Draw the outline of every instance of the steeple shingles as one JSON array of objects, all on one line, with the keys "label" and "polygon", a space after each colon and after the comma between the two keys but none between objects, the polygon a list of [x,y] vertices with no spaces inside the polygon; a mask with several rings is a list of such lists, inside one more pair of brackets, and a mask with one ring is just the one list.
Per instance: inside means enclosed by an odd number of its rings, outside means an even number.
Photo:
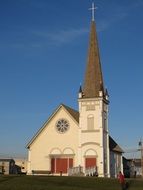
[{"label": "steeple shingles", "polygon": [[97,39],[96,28],[94,20],[93,22],[92,20],[91,25],[90,38],[88,54],[87,66],[86,70],[84,83],[83,92],[84,97],[82,98],[92,98],[99,97],[99,91],[102,91],[104,95],[104,87],[102,73],[101,65],[100,60],[98,44]]}]

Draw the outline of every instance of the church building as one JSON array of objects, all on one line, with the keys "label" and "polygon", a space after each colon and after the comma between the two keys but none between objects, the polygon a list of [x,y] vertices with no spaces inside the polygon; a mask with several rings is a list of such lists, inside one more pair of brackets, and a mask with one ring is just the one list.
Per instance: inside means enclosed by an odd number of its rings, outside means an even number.
[{"label": "church building", "polygon": [[97,39],[96,26],[94,18],[94,4],[92,4],[92,19],[91,24],[89,44],[87,64],[83,85],[79,88],[78,100],[79,110],[75,110],[67,105],[61,104],[51,115],[27,145],[28,153],[28,164],[27,175],[35,174],[50,173],[54,175],[79,175],[88,176],[111,177],[116,177],[118,172],[123,170],[122,161],[122,150],[119,146],[111,137],[108,130],[108,115],[109,97],[107,89],[105,89],[100,59],[99,49]]}]

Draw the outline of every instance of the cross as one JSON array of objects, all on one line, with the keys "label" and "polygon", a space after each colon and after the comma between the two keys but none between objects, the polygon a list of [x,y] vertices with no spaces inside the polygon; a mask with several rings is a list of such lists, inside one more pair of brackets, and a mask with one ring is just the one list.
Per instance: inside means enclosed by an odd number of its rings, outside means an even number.
[{"label": "cross", "polygon": [[92,3],[92,7],[88,9],[92,11],[92,21],[94,21],[95,14],[95,10],[98,8],[94,6],[94,2]]}]

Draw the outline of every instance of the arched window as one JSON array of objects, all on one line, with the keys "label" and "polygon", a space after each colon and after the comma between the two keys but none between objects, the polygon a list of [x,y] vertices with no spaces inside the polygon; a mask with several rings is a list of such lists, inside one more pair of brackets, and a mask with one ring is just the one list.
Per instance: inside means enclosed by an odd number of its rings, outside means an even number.
[{"label": "arched window", "polygon": [[88,149],[85,153],[85,168],[87,168],[96,167],[97,165],[97,155],[96,151],[92,149]]},{"label": "arched window", "polygon": [[88,115],[87,120],[87,130],[94,130],[94,116],[92,115]]}]

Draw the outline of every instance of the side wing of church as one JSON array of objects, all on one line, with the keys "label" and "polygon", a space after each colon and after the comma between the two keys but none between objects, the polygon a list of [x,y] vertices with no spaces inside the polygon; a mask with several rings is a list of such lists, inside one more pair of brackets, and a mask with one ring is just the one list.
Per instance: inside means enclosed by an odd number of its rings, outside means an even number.
[{"label": "side wing of church", "polygon": [[118,172],[123,170],[122,161],[122,150],[114,140],[109,136],[108,127],[108,114],[109,96],[107,90],[104,86],[97,39],[95,20],[92,20],[91,25],[90,37],[88,54],[88,58],[83,87],[81,85],[80,87],[78,96],[79,112],[63,104],[61,104],[40,129],[27,145],[28,151],[28,168],[27,175],[50,172],[55,175],[63,174],[66,175],[83,175],[87,176],[116,177]]}]

